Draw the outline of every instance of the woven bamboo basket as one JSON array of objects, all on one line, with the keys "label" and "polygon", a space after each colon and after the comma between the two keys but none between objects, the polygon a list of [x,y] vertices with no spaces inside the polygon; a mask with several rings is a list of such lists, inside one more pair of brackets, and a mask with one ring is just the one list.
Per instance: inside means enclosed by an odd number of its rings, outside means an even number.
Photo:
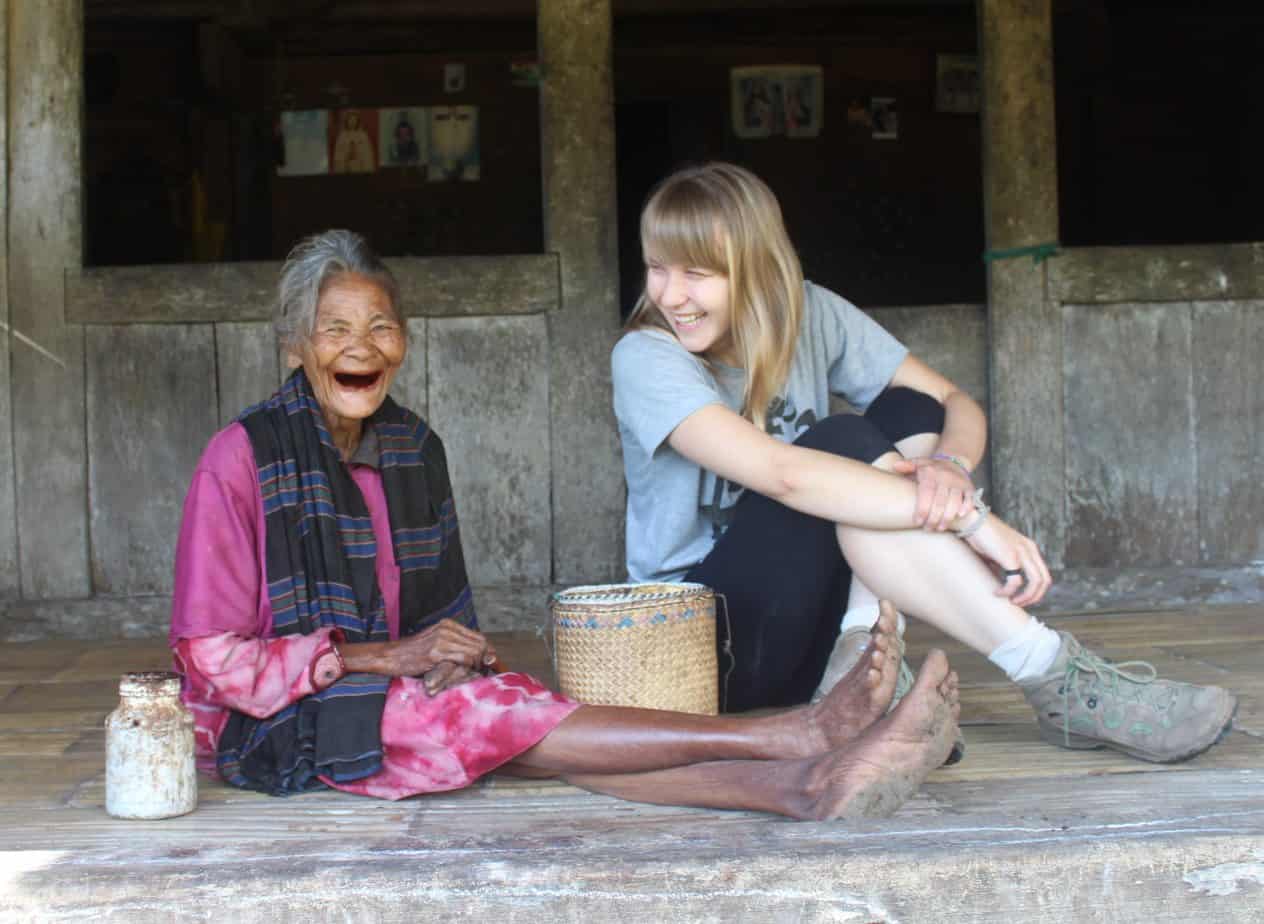
[{"label": "woven bamboo basket", "polygon": [[562,693],[587,704],[631,706],[715,715],[718,711],[715,598],[711,589],[699,584],[673,584],[584,585],[555,593],[551,599],[555,666]]}]

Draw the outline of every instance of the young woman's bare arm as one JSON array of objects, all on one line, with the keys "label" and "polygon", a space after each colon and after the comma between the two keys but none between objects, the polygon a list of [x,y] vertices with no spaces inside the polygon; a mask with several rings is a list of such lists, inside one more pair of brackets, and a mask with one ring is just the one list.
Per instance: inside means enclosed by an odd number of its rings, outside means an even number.
[{"label": "young woman's bare arm", "polygon": [[719,476],[795,509],[833,522],[876,529],[907,529],[915,527],[916,486],[912,481],[861,462],[781,442],[758,429],[752,423],[720,404],[707,405],[687,417],[668,437],[669,445],[687,458]]}]

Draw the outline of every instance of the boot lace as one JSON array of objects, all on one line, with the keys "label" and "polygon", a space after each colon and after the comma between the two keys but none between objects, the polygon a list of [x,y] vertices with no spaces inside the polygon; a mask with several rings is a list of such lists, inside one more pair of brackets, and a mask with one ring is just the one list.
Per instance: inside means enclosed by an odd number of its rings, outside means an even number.
[{"label": "boot lace", "polygon": [[1114,663],[1081,648],[1068,658],[1062,684],[1064,740],[1069,746],[1070,728],[1070,696],[1073,689],[1079,701],[1088,704],[1098,693],[1105,692],[1117,698],[1151,706],[1162,712],[1172,704],[1174,692],[1161,685],[1152,689],[1158,695],[1149,703],[1145,698],[1157,679],[1157,671],[1151,663],[1138,660]]}]

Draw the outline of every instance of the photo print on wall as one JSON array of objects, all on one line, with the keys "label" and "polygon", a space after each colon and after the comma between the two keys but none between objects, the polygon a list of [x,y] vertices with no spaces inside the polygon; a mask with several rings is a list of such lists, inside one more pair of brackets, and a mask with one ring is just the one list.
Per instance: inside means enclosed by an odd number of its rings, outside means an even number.
[{"label": "photo print on wall", "polygon": [[730,72],[731,106],[734,133],[738,138],[753,139],[780,136],[792,138],[809,138],[819,136],[822,124],[823,96],[823,69],[817,66],[735,67]]},{"label": "photo print on wall", "polygon": [[329,172],[329,151],[328,110],[281,111],[277,128],[276,171],[278,176],[322,175]]},{"label": "photo print on wall", "polygon": [[379,139],[379,163],[382,168],[399,167],[419,167],[427,164],[429,143],[429,113],[425,107],[395,107],[378,109]]},{"label": "photo print on wall", "polygon": [[475,181],[480,179],[481,171],[479,141],[479,107],[468,105],[429,107],[429,134],[428,181],[460,180]]},{"label": "photo print on wall", "polygon": [[348,108],[333,111],[330,123],[331,173],[371,173],[377,169],[377,153],[378,113],[376,109]]}]

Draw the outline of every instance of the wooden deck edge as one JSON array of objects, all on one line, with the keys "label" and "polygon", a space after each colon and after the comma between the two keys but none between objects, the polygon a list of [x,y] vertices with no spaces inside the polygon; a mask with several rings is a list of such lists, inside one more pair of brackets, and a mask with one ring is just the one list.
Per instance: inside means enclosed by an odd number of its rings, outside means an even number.
[{"label": "wooden deck edge", "polygon": [[1065,779],[1027,780],[983,786],[933,785],[893,818],[811,825],[744,813],[722,813],[640,806],[592,795],[551,796],[538,786],[498,795],[433,797],[385,806],[342,799],[240,800],[169,823],[116,823],[96,812],[72,827],[96,846],[77,849],[33,831],[24,845],[7,824],[6,877],[0,881],[0,920],[198,920],[210,917],[273,924],[339,917],[387,922],[451,920],[473,909],[502,921],[652,920],[986,921],[1257,922],[1264,903],[1264,813],[1259,772],[1193,771],[1180,774],[1087,779],[1071,793]]}]

